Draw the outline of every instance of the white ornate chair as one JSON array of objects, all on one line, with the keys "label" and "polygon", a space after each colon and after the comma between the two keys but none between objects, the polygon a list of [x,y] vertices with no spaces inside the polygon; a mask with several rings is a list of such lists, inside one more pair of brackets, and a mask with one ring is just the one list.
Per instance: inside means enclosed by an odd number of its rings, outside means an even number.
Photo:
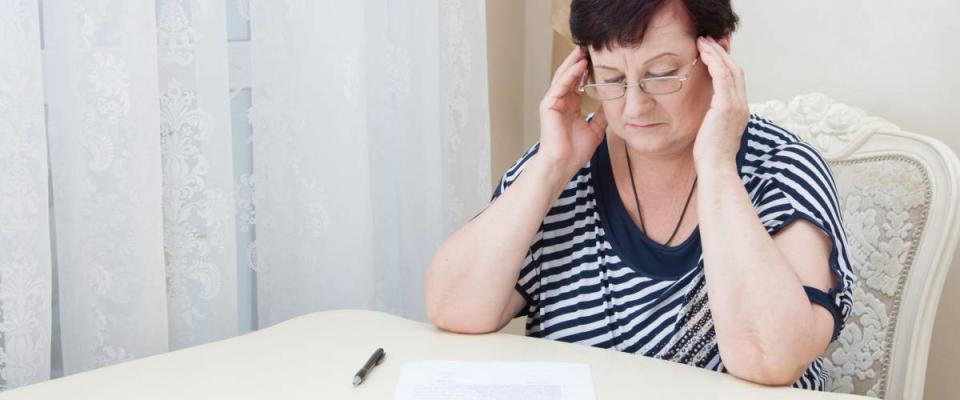
[{"label": "white ornate chair", "polygon": [[853,263],[858,277],[854,292],[854,308],[841,335],[827,350],[828,390],[866,395],[887,399],[922,399],[929,347],[934,320],[944,281],[958,243],[960,198],[960,162],[952,151],[940,142],[931,138],[906,132],[883,119],[866,115],[862,110],[839,103],[821,94],[797,96],[789,102],[775,101],[751,105],[751,111],[797,134],[819,149],[830,165],[836,181]]}]

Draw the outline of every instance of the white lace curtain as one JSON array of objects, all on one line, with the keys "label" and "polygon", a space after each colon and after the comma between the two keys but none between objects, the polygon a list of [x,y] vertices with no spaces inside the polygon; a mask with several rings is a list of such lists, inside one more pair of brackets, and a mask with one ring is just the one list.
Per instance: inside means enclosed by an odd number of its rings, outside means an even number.
[{"label": "white lace curtain", "polygon": [[376,309],[423,320],[422,272],[440,241],[485,204],[490,192],[488,119],[483,1],[433,0],[303,1],[299,0],[0,0],[0,388],[10,388],[240,334],[309,312],[346,307]]}]

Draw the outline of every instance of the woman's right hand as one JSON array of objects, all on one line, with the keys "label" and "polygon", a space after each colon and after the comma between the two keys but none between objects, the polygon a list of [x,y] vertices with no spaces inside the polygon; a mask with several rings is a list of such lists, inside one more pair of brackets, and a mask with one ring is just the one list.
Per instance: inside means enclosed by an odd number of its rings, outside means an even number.
[{"label": "woman's right hand", "polygon": [[550,87],[539,106],[541,130],[538,156],[553,167],[563,168],[571,172],[578,170],[590,159],[603,138],[607,126],[602,106],[598,109],[590,123],[586,122],[585,118],[581,113],[581,95],[578,87],[583,75],[588,71],[587,48],[577,47],[560,65],[554,75]]}]

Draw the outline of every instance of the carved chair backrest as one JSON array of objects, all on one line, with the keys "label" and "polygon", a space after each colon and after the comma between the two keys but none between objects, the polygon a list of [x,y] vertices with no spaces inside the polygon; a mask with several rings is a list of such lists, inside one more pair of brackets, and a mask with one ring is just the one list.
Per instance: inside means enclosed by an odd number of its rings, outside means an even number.
[{"label": "carved chair backrest", "polygon": [[921,399],[931,332],[943,284],[959,239],[957,217],[960,162],[951,150],[932,138],[905,132],[881,118],[868,115],[863,111],[815,93],[799,96],[789,101],[775,101],[751,105],[751,111],[800,136],[820,150],[830,166],[837,184],[851,261],[857,276],[854,292],[854,307],[839,338],[830,345],[825,355],[825,365],[830,376],[827,387],[830,391],[861,394],[886,399]]}]

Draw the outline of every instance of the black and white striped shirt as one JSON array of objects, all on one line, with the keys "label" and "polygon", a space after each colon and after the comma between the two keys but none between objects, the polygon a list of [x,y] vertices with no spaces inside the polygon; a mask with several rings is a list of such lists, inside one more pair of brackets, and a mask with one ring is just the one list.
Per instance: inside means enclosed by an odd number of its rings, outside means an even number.
[{"label": "black and white striped shirt", "polygon": [[[604,143],[589,161],[572,178],[543,220],[524,261],[516,288],[526,301],[526,335],[611,349],[679,362],[717,371],[725,371],[718,349],[706,291],[702,253],[698,241],[689,265],[676,265],[676,275],[653,274],[632,257],[625,257],[632,242],[615,236],[612,223],[634,223],[615,219],[630,218],[624,213],[614,213],[604,207],[608,202],[597,187],[613,185],[609,167]],[[829,265],[839,284],[828,292],[804,287],[811,301],[828,309],[835,318],[834,340],[852,306],[853,270],[849,260],[835,183],[827,165],[817,151],[796,136],[766,120],[752,115],[742,139],[737,161],[740,177],[765,228],[772,235],[798,219],[805,219],[826,232],[833,244]],[[823,391],[826,375],[820,356],[793,386]],[[493,200],[510,187],[540,146],[534,144],[503,176],[494,194]]]}]

